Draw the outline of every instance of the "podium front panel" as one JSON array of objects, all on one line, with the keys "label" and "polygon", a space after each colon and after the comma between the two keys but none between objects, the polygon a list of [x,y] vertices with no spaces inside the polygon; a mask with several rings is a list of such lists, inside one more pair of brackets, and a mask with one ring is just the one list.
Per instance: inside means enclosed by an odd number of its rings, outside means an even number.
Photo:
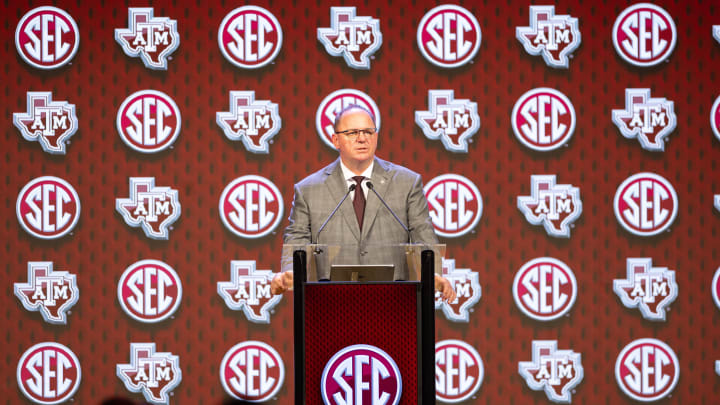
[{"label": "podium front panel", "polygon": [[[402,379],[402,392],[399,404],[416,405],[418,401],[418,314],[417,305],[419,293],[419,283],[413,282],[395,283],[309,283],[305,285],[305,358],[306,404],[323,404],[321,389],[321,380],[324,369],[333,356],[348,346],[360,344],[374,346],[385,352],[396,363]],[[346,376],[349,385],[353,386],[354,376]],[[371,389],[363,393],[369,396]]]}]

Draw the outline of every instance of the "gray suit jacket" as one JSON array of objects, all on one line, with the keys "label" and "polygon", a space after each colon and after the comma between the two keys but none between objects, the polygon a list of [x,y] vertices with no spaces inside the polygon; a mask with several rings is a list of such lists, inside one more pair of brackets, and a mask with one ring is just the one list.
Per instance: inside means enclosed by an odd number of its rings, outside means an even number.
[{"label": "gray suit jacket", "polygon": [[396,264],[395,279],[408,279],[404,258],[398,256],[398,251],[381,247],[395,244],[414,243],[437,244],[437,239],[430,217],[421,179],[418,174],[398,165],[376,158],[371,179],[375,189],[410,230],[411,242],[408,235],[387,210],[372,191],[368,191],[363,227],[361,232],[352,204],[352,200],[348,197],[335,215],[328,223],[318,238],[318,230],[348,190],[347,182],[343,177],[339,159],[295,185],[293,203],[289,217],[290,225],[285,229],[284,240],[285,244],[308,244],[312,242],[343,246],[338,258],[333,264]]}]

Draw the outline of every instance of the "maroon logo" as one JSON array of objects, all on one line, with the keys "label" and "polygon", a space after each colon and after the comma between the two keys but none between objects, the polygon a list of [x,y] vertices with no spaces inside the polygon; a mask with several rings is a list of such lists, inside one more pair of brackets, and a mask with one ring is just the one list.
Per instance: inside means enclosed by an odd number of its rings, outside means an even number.
[{"label": "maroon logo", "polygon": [[153,90],[141,90],[129,96],[122,104],[118,112],[116,123],[117,129],[123,142],[136,151],[144,153],[153,153],[161,151],[171,146],[179,134],[181,127],[181,117],[179,108],[167,94]]},{"label": "maroon logo", "polygon": [[44,342],[35,345],[28,349],[22,356],[18,364],[17,373],[17,382],[22,393],[31,401],[38,404],[57,404],[69,400],[75,393],[79,387],[81,380],[81,369],[79,360],[71,350],[62,344],[51,342]]},{"label": "maroon logo", "polygon": [[18,128],[25,139],[29,141],[38,141],[45,152],[53,154],[66,154],[66,142],[69,142],[69,138],[74,135],[78,128],[78,122],[75,111],[75,106],[65,101],[52,101],[52,92],[27,92],[27,112],[13,114],[13,123]]},{"label": "maroon logo", "polygon": [[182,298],[182,285],[176,272],[169,266],[161,261],[153,260],[142,260],[128,267],[122,275],[118,284],[118,299],[123,310],[132,318],[143,323],[154,323],[159,322],[173,315],[179,306]]},{"label": "maroon logo", "polygon": [[328,362],[324,369],[321,380],[321,391],[324,405],[338,405],[351,403],[377,405],[385,404],[390,405],[398,405],[402,392],[402,379],[396,363],[387,353],[378,347],[362,344],[357,344],[345,348],[336,353]]},{"label": "maroon logo", "polygon": [[115,39],[121,46],[126,55],[141,58],[147,68],[159,70],[167,70],[169,56],[179,47],[180,39],[177,30],[177,21],[166,17],[155,17],[153,8],[132,8],[128,8],[128,28],[115,29]]},{"label": "maroon logo", "polygon": [[54,239],[59,238],[70,232],[78,222],[81,207],[79,198],[74,188],[64,180],[53,176],[43,176],[30,181],[19,193],[16,205],[16,214],[23,229],[33,236],[42,239]]},{"label": "maroon logo", "polygon": [[70,62],[76,53],[79,45],[79,30],[75,21],[67,12],[55,7],[46,6],[36,8],[25,14],[18,24],[15,35],[15,44],[19,54],[25,62],[34,67],[41,69],[53,69],[58,68]]},{"label": "maroon logo", "polygon": [[220,367],[220,379],[225,391],[235,399],[253,402],[264,402],[272,398],[283,385],[285,371],[282,359],[276,350],[265,343],[258,341],[245,341],[234,346],[225,354]]},{"label": "maroon logo", "polygon": [[76,280],[76,276],[66,271],[53,271],[53,262],[28,262],[28,283],[14,283],[14,294],[19,298],[25,309],[29,311],[39,311],[46,322],[53,324],[66,324],[68,312],[77,302],[79,298],[79,291]]},{"label": "maroon logo", "polygon": [[182,374],[179,364],[179,356],[166,352],[156,352],[156,343],[131,343],[130,364],[116,364],[116,373],[130,392],[141,393],[150,404],[169,404],[171,394],[174,388],[178,386],[182,379]]}]

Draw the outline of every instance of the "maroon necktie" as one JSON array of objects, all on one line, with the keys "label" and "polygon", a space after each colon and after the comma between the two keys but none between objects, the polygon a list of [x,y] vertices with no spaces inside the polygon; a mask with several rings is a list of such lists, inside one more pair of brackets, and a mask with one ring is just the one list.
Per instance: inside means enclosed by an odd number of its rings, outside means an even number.
[{"label": "maroon necktie", "polygon": [[362,187],[362,182],[365,177],[363,176],[356,176],[351,178],[356,182],[356,186],[354,199],[353,203],[360,230],[362,230],[363,221],[366,202]]}]

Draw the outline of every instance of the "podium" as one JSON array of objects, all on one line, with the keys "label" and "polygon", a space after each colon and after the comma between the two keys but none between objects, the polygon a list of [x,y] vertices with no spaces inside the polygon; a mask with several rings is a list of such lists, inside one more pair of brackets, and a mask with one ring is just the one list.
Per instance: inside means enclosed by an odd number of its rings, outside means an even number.
[{"label": "podium", "polygon": [[[441,271],[440,260],[444,255],[445,245],[402,244],[377,246],[283,245],[283,270],[293,269],[294,278],[295,404],[349,404],[426,405],[435,403],[435,381],[434,274]],[[393,269],[391,279],[381,280],[373,273],[389,268]],[[334,281],[339,274],[350,275],[351,281]]]}]

